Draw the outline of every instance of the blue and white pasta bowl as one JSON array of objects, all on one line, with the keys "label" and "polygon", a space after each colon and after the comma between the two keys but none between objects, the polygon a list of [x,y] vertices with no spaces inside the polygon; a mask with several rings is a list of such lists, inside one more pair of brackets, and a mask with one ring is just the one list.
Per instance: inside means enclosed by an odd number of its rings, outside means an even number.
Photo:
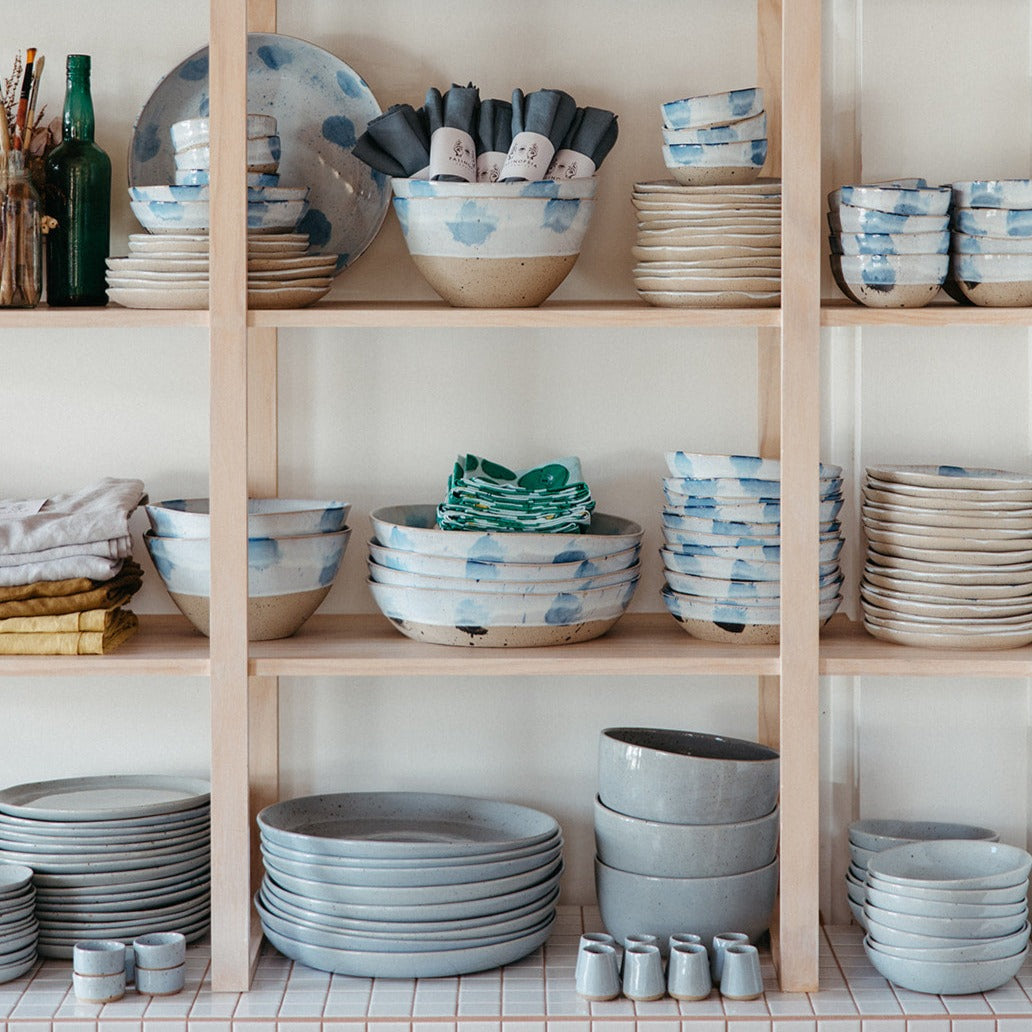
[{"label": "blue and white pasta bowl", "polygon": [[913,308],[925,306],[934,298],[945,282],[949,267],[949,256],[944,254],[926,255],[831,255],[831,268],[840,288],[852,300],[869,307],[890,308]]},{"label": "blue and white pasta bowl", "polygon": [[665,165],[677,182],[689,186],[704,186],[753,183],[758,179],[766,159],[769,141],[765,138],[742,141],[723,143],[701,143],[663,144],[662,151]]},{"label": "blue and white pasta bowl", "polygon": [[960,181],[952,183],[953,201],[957,207],[1015,209],[1032,209],[1032,179]]},{"label": "blue and white pasta bowl", "polygon": [[1032,305],[1032,254],[955,254],[952,259],[950,274],[953,282],[962,295],[976,305],[991,307],[1026,307]]},{"label": "blue and white pasta bowl", "polygon": [[998,238],[1032,238],[1032,209],[978,208],[957,207],[954,212],[953,229],[974,236]]},{"label": "blue and white pasta bowl", "polygon": [[668,145],[726,143],[767,139],[767,119],[766,112],[762,111],[755,115],[726,124],[701,128],[682,128],[676,129],[664,127],[662,131],[663,141]]},{"label": "blue and white pasta bowl", "polygon": [[867,233],[884,234],[939,233],[949,230],[951,218],[946,214],[912,215],[887,212],[845,204],[842,204],[826,213],[832,233],[858,234]]},{"label": "blue and white pasta bowl", "polygon": [[[144,228],[152,233],[207,232],[210,226],[209,202],[205,200],[173,200],[169,201],[131,201],[130,206],[133,213]],[[247,201],[247,224],[249,233],[292,232],[308,211],[308,202],[295,200],[273,200],[269,201]]]},{"label": "blue and white pasta bowl", "polygon": [[663,125],[669,129],[696,129],[730,124],[756,116],[764,110],[764,92],[759,86],[710,94],[693,96],[662,103],[661,110]]},{"label": "blue and white pasta bowl", "polygon": [[898,233],[834,233],[829,236],[830,253],[851,255],[870,254],[889,255],[949,253],[952,234],[947,230],[938,232]]},{"label": "blue and white pasta bowl", "polygon": [[952,200],[952,187],[912,187],[888,184],[842,186],[828,195],[829,208],[833,210],[844,204],[851,206],[906,216],[919,215],[948,215]]}]

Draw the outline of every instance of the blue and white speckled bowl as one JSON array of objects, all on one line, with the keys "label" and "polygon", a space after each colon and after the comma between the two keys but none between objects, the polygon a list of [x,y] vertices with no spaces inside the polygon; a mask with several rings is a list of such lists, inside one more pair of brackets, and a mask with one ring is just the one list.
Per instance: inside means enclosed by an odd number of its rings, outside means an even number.
[{"label": "blue and white speckled bowl", "polygon": [[[721,499],[729,497],[776,500],[780,498],[780,473],[775,478],[741,476],[707,477],[675,476],[663,478],[662,483],[665,492],[690,498],[703,497]],[[838,475],[820,478],[820,493],[822,500],[841,495],[842,478]],[[829,470],[836,468],[828,466]]]},{"label": "blue and white speckled bowl", "polygon": [[954,204],[959,207],[1015,209],[1032,209],[1032,179],[1012,179],[1004,180],[961,181],[952,184],[953,198]]},{"label": "blue and white speckled bowl", "polygon": [[960,207],[954,210],[953,228],[969,235],[999,238],[1032,237],[1032,209],[974,208]]},{"label": "blue and white speckled bowl", "polygon": [[897,214],[843,204],[828,212],[827,217],[832,232],[850,234],[874,233],[879,234],[922,233],[940,233],[948,230],[950,226],[950,215],[911,215]]},{"label": "blue and white speckled bowl", "polygon": [[767,137],[767,122],[766,113],[761,111],[759,114],[727,124],[705,128],[684,128],[680,129],[662,128],[663,142],[669,145],[726,143],[764,139]]},{"label": "blue and white speckled bowl", "polygon": [[[209,201],[210,188],[207,184],[185,185],[174,185],[129,187],[130,200],[142,202]],[[305,201],[309,193],[309,187],[249,186],[247,190],[247,201]]]},{"label": "blue and white speckled bowl", "polygon": [[[351,505],[337,501],[272,498],[253,498],[248,500],[248,537],[294,537],[340,531],[344,528]],[[157,536],[187,538],[208,538],[210,534],[210,501],[207,497],[186,499],[170,499],[146,505],[145,509],[153,531]]]},{"label": "blue and white speckled bowl", "polygon": [[[691,504],[676,507],[666,506],[661,513],[662,524],[671,529],[687,530],[687,525],[683,521],[689,517],[729,521],[764,522],[780,523],[781,509],[780,503],[760,501],[737,504],[719,503],[714,499],[690,497]],[[819,519],[823,522],[834,520],[842,508],[843,502],[842,498],[832,498],[820,502]]]},{"label": "blue and white speckled bowl", "polygon": [[[731,455],[670,451],[664,455],[671,476],[696,479],[724,477],[777,480],[780,476],[780,460],[749,455]],[[842,470],[840,466],[820,463],[820,474],[821,480],[837,479],[841,485]]]},{"label": "blue and white speckled bowl", "polygon": [[758,179],[767,156],[768,142],[766,138],[752,140],[726,143],[706,143],[663,145],[662,150],[665,165],[675,180],[684,185],[697,186],[753,183]]},{"label": "blue and white speckled bowl", "polygon": [[[178,201],[131,201],[130,206],[139,223],[151,233],[205,232],[210,228],[209,201]],[[308,209],[308,202],[296,201],[248,201],[247,210],[248,232],[255,233],[291,232],[298,228]]]},{"label": "blue and white speckled bowl", "polygon": [[[193,147],[209,145],[210,136],[210,119],[206,117],[184,119],[174,123],[169,127],[171,140],[175,150],[181,150]],[[246,121],[247,139],[253,139],[275,135],[277,131],[276,119],[272,115],[247,114]]]},{"label": "blue and white speckled bowl", "polygon": [[[758,555],[752,556],[739,550],[723,555],[710,554],[702,550],[692,554],[663,549],[659,550],[665,568],[677,572],[724,579],[757,580],[780,580],[780,547],[773,546],[765,549],[757,549]],[[841,549],[841,542],[832,542],[827,544],[838,546],[827,549],[822,544],[819,571],[822,577],[838,571],[837,555]]]},{"label": "blue and white speckled bowl", "polygon": [[[248,171],[269,174],[277,174],[281,155],[281,140],[278,134],[246,140],[246,163]],[[210,146],[205,145],[191,147],[174,151],[174,162],[177,170],[209,170],[211,162]]]},{"label": "blue and white speckled bowl", "polygon": [[970,235],[955,229],[951,235],[950,249],[955,254],[961,255],[972,254],[1009,254],[1028,255],[1032,254],[1032,237],[995,237]]},{"label": "blue and white speckled bowl", "polygon": [[1032,253],[1022,254],[955,254],[951,261],[951,279],[964,296],[977,305],[991,307],[1026,307],[1032,305]]},{"label": "blue and white speckled bowl", "polygon": [[764,108],[764,94],[762,88],[754,87],[703,95],[693,96],[663,103],[661,109],[663,124],[667,129],[696,129],[728,124],[758,115]]},{"label": "blue and white speckled bowl", "polygon": [[841,187],[828,195],[829,206],[834,209],[843,204],[906,216],[915,215],[944,215],[949,212],[952,199],[952,191],[950,187],[907,188],[888,185],[858,185]]},{"label": "blue and white speckled bowl", "polygon": [[946,253],[950,250],[951,235],[949,230],[935,233],[909,233],[889,234],[885,233],[833,234],[829,236],[830,249],[832,253],[852,255],[867,254],[923,254]]},{"label": "blue and white speckled bowl", "polygon": [[949,256],[944,254],[928,255],[832,255],[830,259],[832,271],[841,289],[852,300],[869,307],[896,308],[911,308],[922,307],[931,301],[945,282],[949,267]]}]

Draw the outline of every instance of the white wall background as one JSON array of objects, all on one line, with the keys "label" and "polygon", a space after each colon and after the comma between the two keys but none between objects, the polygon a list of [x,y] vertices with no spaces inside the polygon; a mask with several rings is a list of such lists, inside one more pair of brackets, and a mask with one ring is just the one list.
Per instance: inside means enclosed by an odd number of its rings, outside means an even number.
[{"label": "white wall background", "polygon": [[[348,498],[354,505],[352,546],[326,611],[371,611],[363,579],[367,512],[381,505],[438,498],[455,452],[470,450],[518,465],[578,453],[601,508],[644,523],[648,565],[634,608],[659,611],[658,510],[663,450],[750,451],[756,440],[754,334],[750,331],[322,331],[281,332],[281,494]],[[631,297],[632,183],[663,177],[657,107],[663,99],[751,84],[755,77],[754,0],[618,3],[613,0],[526,1],[518,5],[388,0],[368,5],[282,0],[280,29],[334,51],[366,78],[381,104],[419,101],[428,86],[472,79],[486,96],[553,84],[620,115],[621,139],[603,169],[599,208],[581,258],[561,292],[568,297]],[[315,791],[406,788],[469,792],[518,800],[557,814],[569,841],[565,898],[590,900],[595,744],[600,727],[627,722],[755,736],[756,686],[743,678],[324,679],[284,679],[281,691],[283,792],[289,796]],[[985,0],[980,18],[961,0],[826,0],[825,184],[920,174],[932,181],[1028,174],[1032,139],[1029,0]],[[103,475],[140,476],[153,498],[207,494],[207,350],[204,332],[187,330],[3,331],[0,341],[0,496],[27,497],[68,489]],[[991,824],[1009,841],[1025,843],[1029,825],[1029,689],[1024,681],[833,679],[823,684],[823,910],[840,920],[846,825],[854,815],[949,817]],[[824,354],[824,457],[845,466],[855,493],[865,463],[944,461],[1029,469],[1029,336],[1024,330],[901,330],[827,331]],[[209,736],[207,683],[201,679],[6,679],[0,704],[0,784],[109,771],[205,771]],[[63,54],[91,52],[99,138],[115,165],[113,254],[136,229],[122,187],[132,122],[161,76],[206,41],[208,3],[194,0],[145,8],[129,0],[73,5],[44,2],[46,19],[30,4],[6,13],[5,45],[38,45],[50,63],[41,94],[54,114],[61,108]],[[410,264],[391,214],[381,234],[334,290],[342,298],[420,298],[433,296]],[[143,613],[173,608],[153,573],[134,606]],[[847,561],[853,590],[863,557],[853,506]]]}]

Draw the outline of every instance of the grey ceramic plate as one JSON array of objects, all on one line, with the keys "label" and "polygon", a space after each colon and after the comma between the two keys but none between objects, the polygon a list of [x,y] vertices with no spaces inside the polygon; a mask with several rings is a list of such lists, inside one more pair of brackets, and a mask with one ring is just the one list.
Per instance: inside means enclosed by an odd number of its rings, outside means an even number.
[{"label": "grey ceramic plate", "polygon": [[201,908],[209,907],[210,891],[206,888],[185,898],[168,900],[160,898],[149,901],[132,900],[108,905],[103,909],[92,906],[81,909],[37,906],[35,913],[41,928],[48,923],[54,924],[97,923],[115,924],[127,921],[137,921],[152,915],[166,916],[189,915]]},{"label": "grey ceramic plate", "polygon": [[371,953],[360,951],[348,951],[309,945],[265,927],[265,933],[272,945],[286,956],[308,966],[321,970],[364,977],[415,978],[446,977],[486,970],[511,963],[531,953],[546,941],[553,927],[552,922],[542,929],[497,945],[470,949],[444,950],[432,953]]},{"label": "grey ceramic plate", "polygon": [[167,908],[151,908],[112,914],[97,915],[91,919],[80,919],[78,914],[68,918],[39,916],[39,934],[51,937],[69,935],[77,935],[90,938],[116,936],[141,926],[153,926],[156,931],[159,924],[175,927],[179,925],[189,926],[210,916],[210,900],[203,896],[199,901]]},{"label": "grey ceramic plate", "polygon": [[180,888],[165,889],[146,894],[129,893],[122,897],[99,900],[61,899],[44,898],[37,902],[39,916],[80,913],[90,915],[105,913],[115,913],[155,907],[165,907],[196,899],[209,893],[211,880],[206,878],[201,884]]},{"label": "grey ceramic plate", "polygon": [[197,875],[209,873],[210,861],[207,850],[201,850],[202,857],[158,864],[151,860],[149,866],[128,870],[102,871],[92,871],[88,873],[38,873],[34,875],[38,898],[42,890],[53,888],[81,888],[121,890],[131,891],[143,884],[149,884],[158,879],[170,879],[166,884],[176,884],[182,878],[183,882]]},{"label": "grey ceramic plate", "polygon": [[[112,841],[106,838],[95,836],[82,840],[67,838],[42,839],[29,837],[10,838],[0,828],[0,852],[18,853],[44,860],[59,860],[84,857],[99,858],[106,855],[125,856],[150,855],[159,850],[164,854],[175,848],[184,852],[208,841],[209,831],[206,824],[186,834],[178,835],[158,835],[130,842]],[[25,860],[26,865],[33,866],[31,861]]]},{"label": "grey ceramic plate", "polygon": [[275,804],[258,813],[257,821],[266,839],[307,852],[342,856],[380,858],[429,858],[485,855],[546,842],[560,829],[554,817],[518,804],[453,795],[402,792],[398,793],[344,793],[304,797]]},{"label": "grey ceramic plate", "polygon": [[88,875],[112,872],[124,873],[144,869],[152,869],[164,862],[176,863],[202,860],[210,855],[210,845],[205,841],[203,845],[194,847],[145,850],[121,855],[113,858],[108,855],[84,854],[67,858],[55,859],[43,856],[32,857],[0,849],[0,860],[11,859],[19,863],[32,863],[36,879],[46,875]]},{"label": "grey ceramic plate", "polygon": [[188,944],[206,935],[211,922],[206,917],[195,924],[187,926],[173,922],[164,924],[145,923],[132,932],[121,932],[115,935],[105,935],[101,932],[95,931],[89,935],[47,936],[41,935],[38,945],[38,951],[41,956],[71,960],[74,944],[84,938],[94,938],[100,936],[130,943],[136,936],[156,931],[179,931],[184,935]]},{"label": "grey ceramic plate", "polygon": [[154,817],[123,821],[80,821],[68,822],[28,820],[0,813],[0,837],[30,841],[71,841],[85,845],[95,841],[133,843],[175,835],[187,834],[208,827],[210,823],[210,807],[206,804],[198,809]]},{"label": "grey ceramic plate", "polygon": [[9,863],[0,864],[0,897],[5,899],[11,896],[17,896],[29,890],[33,872],[28,866]]},{"label": "grey ceramic plate", "polygon": [[35,965],[37,961],[37,957],[33,956],[23,962],[0,965],[0,983],[8,982],[20,977],[30,971]]},{"label": "grey ceramic plate", "polygon": [[54,780],[13,786],[0,792],[0,813],[31,819],[51,821],[84,821],[126,819],[162,815],[195,808],[210,800],[210,783],[202,779],[157,775],[115,775]]}]

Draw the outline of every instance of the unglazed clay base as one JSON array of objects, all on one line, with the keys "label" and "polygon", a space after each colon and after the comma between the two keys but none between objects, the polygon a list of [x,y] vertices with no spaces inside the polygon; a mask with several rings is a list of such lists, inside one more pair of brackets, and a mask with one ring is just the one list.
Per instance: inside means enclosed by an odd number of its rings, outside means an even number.
[{"label": "unglazed clay base", "polygon": [[762,625],[729,625],[702,620],[689,619],[685,620],[675,617],[682,628],[689,634],[699,639],[718,643],[753,644],[775,644],[780,642],[780,624]]},{"label": "unglazed clay base", "polygon": [[415,640],[438,644],[483,647],[538,647],[568,644],[586,641],[601,636],[613,626],[618,618],[612,618],[562,626],[532,626],[469,628],[427,624],[394,619],[390,620],[403,634]]},{"label": "unglazed clay base", "polygon": [[[248,613],[249,641],[261,641],[287,637],[295,633],[315,611],[329,592],[330,585],[307,591],[277,596],[251,597],[248,602]],[[194,627],[205,635],[209,635],[209,597],[169,592],[172,600]]]},{"label": "unglazed clay base", "polygon": [[466,258],[413,255],[413,261],[431,286],[446,302],[457,307],[534,307],[542,303],[566,277],[577,260],[578,254],[552,256],[500,258]]}]

